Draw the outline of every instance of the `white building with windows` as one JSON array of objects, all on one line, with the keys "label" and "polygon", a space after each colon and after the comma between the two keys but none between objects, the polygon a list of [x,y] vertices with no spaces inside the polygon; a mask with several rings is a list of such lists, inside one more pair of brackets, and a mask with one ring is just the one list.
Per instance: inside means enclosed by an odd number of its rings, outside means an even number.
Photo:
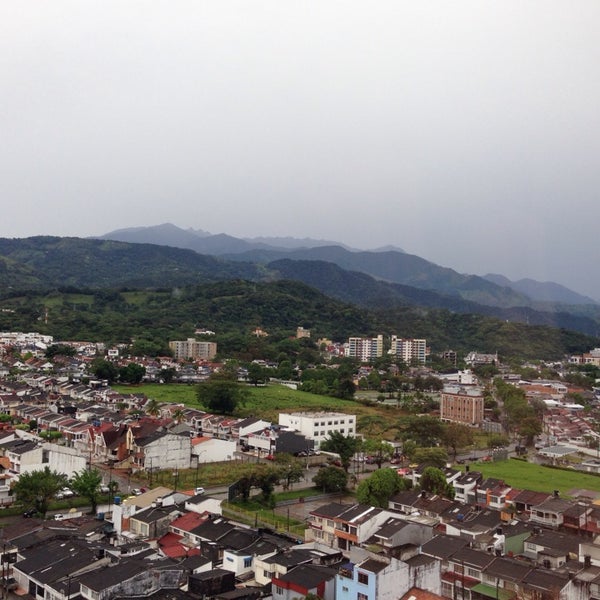
[{"label": "white building with windows", "polygon": [[383,336],[381,334],[374,338],[367,338],[353,337],[349,338],[348,342],[345,346],[344,350],[345,356],[359,359],[363,362],[367,362],[383,355]]},{"label": "white building with windows", "polygon": [[389,353],[408,365],[414,361],[425,365],[427,352],[426,339],[410,339],[400,338],[396,335],[392,335],[391,340],[391,346]]},{"label": "white building with windows", "polygon": [[296,413],[279,413],[279,425],[299,432],[307,438],[313,441],[315,449],[318,449],[321,443],[328,438],[331,433],[338,432],[346,436],[354,437],[356,433],[356,415],[350,415],[342,413],[328,412],[300,412]]}]

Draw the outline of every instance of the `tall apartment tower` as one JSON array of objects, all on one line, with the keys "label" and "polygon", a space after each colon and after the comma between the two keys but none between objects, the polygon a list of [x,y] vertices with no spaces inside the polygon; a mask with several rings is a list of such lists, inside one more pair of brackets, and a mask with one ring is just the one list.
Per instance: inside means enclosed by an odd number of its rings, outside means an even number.
[{"label": "tall apartment tower", "polygon": [[405,363],[410,364],[413,360],[425,365],[426,359],[426,339],[406,339],[393,335],[391,339],[391,348],[389,352]]},{"label": "tall apartment tower", "polygon": [[359,359],[363,362],[367,362],[383,355],[383,335],[379,334],[376,338],[367,338],[353,337],[349,338],[345,351],[346,356]]}]

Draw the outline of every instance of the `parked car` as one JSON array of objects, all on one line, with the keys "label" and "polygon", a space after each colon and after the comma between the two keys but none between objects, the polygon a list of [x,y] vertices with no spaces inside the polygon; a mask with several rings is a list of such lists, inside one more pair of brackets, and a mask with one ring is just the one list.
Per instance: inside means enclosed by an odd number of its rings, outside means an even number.
[{"label": "parked car", "polygon": [[76,494],[70,489],[68,488],[64,488],[58,492],[55,496],[56,499],[62,499],[72,497]]},{"label": "parked car", "polygon": [[202,495],[205,493],[205,489],[202,487],[197,487],[194,489],[195,495]]},{"label": "parked car", "polygon": [[100,493],[106,494],[110,492],[110,489],[108,485],[103,484],[99,486],[99,489]]},{"label": "parked car", "polygon": [[23,512],[23,517],[26,518],[30,518],[36,515],[37,512],[35,508],[31,508]]}]

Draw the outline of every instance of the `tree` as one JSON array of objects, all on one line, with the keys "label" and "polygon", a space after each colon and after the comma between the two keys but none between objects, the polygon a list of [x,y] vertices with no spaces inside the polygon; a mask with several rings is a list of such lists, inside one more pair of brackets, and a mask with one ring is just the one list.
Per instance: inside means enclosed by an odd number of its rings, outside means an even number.
[{"label": "tree", "polygon": [[363,448],[364,452],[371,456],[373,460],[380,470],[382,463],[390,459],[393,454],[394,450],[393,446],[387,442],[380,440],[371,439],[365,441],[363,444]]},{"label": "tree", "polygon": [[316,487],[323,490],[324,493],[337,492],[345,491],[347,485],[348,477],[347,473],[342,469],[334,466],[330,466],[319,469],[318,473],[313,477],[313,481]]},{"label": "tree", "polygon": [[117,378],[119,373],[118,368],[111,362],[101,358],[98,358],[93,361],[91,365],[91,370],[94,375],[99,379],[106,379],[110,383],[114,382]]},{"label": "tree", "polygon": [[26,506],[33,508],[44,517],[49,507],[50,502],[59,491],[67,485],[68,480],[67,476],[45,467],[43,470],[32,471],[21,474],[18,481],[14,485],[13,490],[18,499]]},{"label": "tree", "polygon": [[452,451],[453,458],[455,459],[459,448],[464,448],[469,445],[473,444],[473,432],[471,428],[463,424],[449,422],[444,427],[442,436],[444,444]]},{"label": "tree", "polygon": [[443,424],[438,418],[427,416],[421,417],[411,417],[407,419],[405,429],[402,437],[406,440],[414,440],[418,446],[429,447],[435,446],[442,438],[443,434]]},{"label": "tree", "polygon": [[444,473],[441,469],[434,467],[427,467],[423,472],[420,478],[419,483],[421,489],[430,493],[444,496],[453,500],[455,492],[453,486],[447,483]]},{"label": "tree", "polygon": [[71,479],[70,486],[77,494],[86,498],[90,501],[91,507],[91,514],[95,514],[97,509],[98,502],[100,494],[100,487],[102,480],[102,474],[96,469],[92,469],[90,470],[85,469],[75,474]]},{"label": "tree", "polygon": [[279,473],[279,478],[283,483],[283,487],[286,491],[291,485],[291,484],[299,482],[302,478],[304,474],[304,468],[300,461],[289,455],[284,454],[282,455],[276,454],[276,461],[278,465]]},{"label": "tree", "polygon": [[506,436],[498,434],[494,434],[489,436],[487,443],[489,448],[504,448],[510,446],[510,440]]},{"label": "tree", "polygon": [[147,414],[153,417],[157,417],[160,413],[160,403],[156,399],[152,398],[153,399],[149,399],[144,408]]},{"label": "tree", "polygon": [[430,447],[428,448],[418,448],[414,451],[413,460],[420,465],[434,466],[442,469],[446,465],[448,458],[446,451],[442,448],[436,447]]},{"label": "tree", "polygon": [[340,460],[345,471],[348,471],[352,457],[360,449],[360,440],[352,436],[346,436],[339,432],[332,432],[327,439],[322,442],[320,446],[321,450],[338,454],[340,456]]},{"label": "tree", "polygon": [[375,471],[370,477],[360,482],[357,491],[357,498],[360,503],[367,504],[387,509],[389,500],[392,496],[400,491],[407,489],[407,484],[405,480],[399,476],[395,469],[390,469],[386,468]]},{"label": "tree", "polygon": [[177,370],[173,367],[169,367],[161,369],[160,376],[162,380],[165,384],[171,383],[176,375],[177,374]]},{"label": "tree", "polygon": [[248,381],[256,387],[259,383],[264,383],[268,378],[266,371],[263,367],[256,363],[253,362],[248,365]]},{"label": "tree", "polygon": [[245,399],[245,393],[242,387],[230,373],[213,373],[206,382],[199,384],[197,391],[197,396],[200,403],[207,409],[212,412],[224,414],[233,414],[240,403],[243,403]]},{"label": "tree", "polygon": [[356,389],[356,387],[351,378],[345,378],[340,379],[333,395],[338,398],[351,400],[354,396]]},{"label": "tree", "polygon": [[261,488],[262,500],[265,504],[269,504],[271,501],[275,485],[279,482],[280,474],[276,469],[269,469],[263,473],[258,474],[257,477],[256,486]]},{"label": "tree", "polygon": [[141,382],[146,372],[146,370],[144,366],[132,362],[127,365],[119,370],[119,378],[121,382],[126,383],[137,385]]},{"label": "tree", "polygon": [[185,411],[181,408],[177,408],[177,409],[173,411],[172,415],[171,415],[174,421],[178,424],[182,423],[181,422],[185,417]]},{"label": "tree", "polygon": [[47,359],[51,359],[58,355],[70,357],[74,356],[76,353],[76,349],[72,346],[64,344],[52,344],[47,348],[45,352],[45,356]]}]

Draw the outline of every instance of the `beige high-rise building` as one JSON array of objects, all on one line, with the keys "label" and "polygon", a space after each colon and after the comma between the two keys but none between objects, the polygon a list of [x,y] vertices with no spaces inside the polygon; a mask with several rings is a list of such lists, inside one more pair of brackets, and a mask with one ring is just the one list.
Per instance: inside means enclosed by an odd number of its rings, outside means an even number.
[{"label": "beige high-rise building", "polygon": [[169,346],[173,353],[175,358],[179,360],[196,359],[202,359],[211,360],[217,355],[217,344],[214,342],[198,341],[192,338],[188,338],[186,341],[170,341]]}]

